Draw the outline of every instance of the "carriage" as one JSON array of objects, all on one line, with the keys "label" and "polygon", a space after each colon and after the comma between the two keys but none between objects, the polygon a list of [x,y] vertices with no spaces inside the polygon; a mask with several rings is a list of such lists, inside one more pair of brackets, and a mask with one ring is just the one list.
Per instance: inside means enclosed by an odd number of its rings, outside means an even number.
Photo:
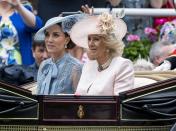
[{"label": "carriage", "polygon": [[168,78],[170,79],[163,80],[150,84],[128,91],[120,93],[119,96],[80,96],[71,94],[65,95],[45,95],[47,96],[39,95],[34,95],[27,89],[22,88],[18,86],[10,85],[6,83],[0,82],[0,130],[4,131],[14,130],[12,131],[18,130],[29,131],[33,130],[38,131],[57,131],[61,130],[72,131],[81,130],[91,131],[95,130],[106,131],[106,130],[111,131],[142,131],[168,131],[175,122],[176,116],[176,94],[176,78]]}]

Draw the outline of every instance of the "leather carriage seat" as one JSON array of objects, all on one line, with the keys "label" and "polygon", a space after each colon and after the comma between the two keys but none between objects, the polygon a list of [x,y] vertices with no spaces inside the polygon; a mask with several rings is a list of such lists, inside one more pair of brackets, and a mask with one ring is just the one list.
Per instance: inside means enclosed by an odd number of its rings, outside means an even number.
[{"label": "leather carriage seat", "polygon": [[135,77],[134,88],[142,87],[143,86],[154,83],[160,81],[175,77],[176,77],[176,71],[171,70],[169,71],[136,71],[135,73]]},{"label": "leather carriage seat", "polygon": [[[143,86],[158,82],[159,81],[165,80],[171,78],[176,77],[176,71],[172,71],[174,70],[170,71],[136,71],[135,73],[135,77],[134,88],[142,87]],[[33,93],[31,94],[36,94],[37,87],[37,83],[35,82],[31,82],[33,83],[26,84],[21,87],[29,90]]]}]

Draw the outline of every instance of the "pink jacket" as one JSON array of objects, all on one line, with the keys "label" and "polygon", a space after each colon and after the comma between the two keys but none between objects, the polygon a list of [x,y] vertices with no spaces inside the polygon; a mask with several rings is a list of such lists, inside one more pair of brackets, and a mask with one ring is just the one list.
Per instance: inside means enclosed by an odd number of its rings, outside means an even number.
[{"label": "pink jacket", "polygon": [[130,60],[120,57],[114,57],[109,67],[106,69],[100,72],[99,72],[97,68],[98,66],[97,61],[90,61],[85,64],[83,68],[81,77],[77,87],[76,94],[81,95],[98,95],[107,96],[118,95],[120,91],[121,92],[128,90],[133,89],[134,85],[134,71],[132,62]]}]

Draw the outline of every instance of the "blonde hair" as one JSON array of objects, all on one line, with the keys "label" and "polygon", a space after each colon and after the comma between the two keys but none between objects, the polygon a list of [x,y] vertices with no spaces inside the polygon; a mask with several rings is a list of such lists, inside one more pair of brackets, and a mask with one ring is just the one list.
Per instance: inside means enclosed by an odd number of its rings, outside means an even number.
[{"label": "blonde hair", "polygon": [[106,34],[108,35],[103,35],[102,37],[102,41],[105,45],[109,51],[110,56],[114,57],[117,56],[122,56],[122,55],[124,48],[124,44],[122,40],[118,40],[115,36],[116,35],[110,34]]},{"label": "blonde hair", "polygon": [[109,53],[112,57],[118,56],[122,56],[123,51],[124,47],[124,44],[122,40],[118,40],[114,32],[115,28],[115,24],[114,21],[115,23],[114,19],[115,20],[112,14],[110,14],[105,12],[103,13],[98,17],[99,21],[99,22],[98,26],[101,32],[102,34],[103,32],[103,37],[102,41],[105,45],[106,46]]},{"label": "blonde hair", "polygon": [[106,34],[111,34],[115,29],[115,25],[114,21],[115,23],[114,19],[115,20],[112,15],[106,12],[103,12],[98,18],[99,22],[98,26],[100,30],[101,33]]}]

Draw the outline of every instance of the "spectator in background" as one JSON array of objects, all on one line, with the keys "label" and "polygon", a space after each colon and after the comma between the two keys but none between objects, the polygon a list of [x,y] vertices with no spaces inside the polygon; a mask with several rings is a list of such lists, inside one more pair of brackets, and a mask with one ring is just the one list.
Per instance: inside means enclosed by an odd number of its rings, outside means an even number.
[{"label": "spectator in background", "polygon": [[[174,9],[175,8],[174,1],[175,0],[150,0],[151,6],[154,8],[165,8],[169,9],[173,8]],[[160,25],[161,26],[165,23],[169,21],[173,21],[171,20],[176,19],[176,17],[174,16],[169,16],[167,17],[155,17],[154,20],[154,27],[158,29],[160,29]]]},{"label": "spectator in background", "polygon": [[172,43],[172,44],[176,44],[176,19],[169,22],[166,22],[165,24],[161,26],[159,38],[159,40],[164,41],[168,41]]},{"label": "spectator in background", "polygon": [[5,65],[14,64],[20,64],[29,65],[33,63],[34,59],[32,55],[31,47],[32,43],[32,33],[36,32],[38,29],[42,27],[42,21],[39,17],[34,15],[32,12],[27,9],[21,4],[20,0],[1,0],[0,3],[0,56],[1,60],[0,63],[7,64]]},{"label": "spectator in background", "polygon": [[76,94],[81,95],[118,95],[119,93],[133,88],[134,80],[134,73],[133,66],[131,61],[121,57],[123,50],[124,45],[121,39],[125,36],[127,29],[126,24],[122,20],[118,18],[113,18],[113,16],[108,13],[103,13],[102,15],[96,16],[89,16],[82,20],[81,20],[74,25],[71,31],[71,38],[77,45],[88,49],[88,55],[91,60],[84,64],[83,70],[81,76],[76,92]]},{"label": "spectator in background", "polygon": [[175,47],[171,42],[167,41],[161,41],[154,43],[151,48],[149,54],[151,62],[156,66],[155,71],[159,71],[172,70],[176,68],[176,49]]},{"label": "spectator in background", "polygon": [[32,45],[32,50],[33,56],[35,60],[34,64],[33,64],[29,66],[31,69],[31,70],[34,74],[34,80],[37,81],[37,75],[39,67],[43,60],[47,59],[48,57],[48,53],[46,49],[44,41],[34,41]]},{"label": "spectator in background", "polygon": [[38,91],[37,91],[39,95],[47,95],[66,94],[70,94],[75,92],[81,73],[82,69],[82,65],[77,59],[73,57],[68,53],[67,54],[67,49],[72,48],[73,48],[73,43],[70,38],[69,33],[72,26],[77,20],[77,18],[80,16],[74,15],[70,16],[64,17],[55,17],[50,19],[46,22],[45,26],[40,29],[35,35],[35,39],[45,40],[46,47],[50,57],[49,59],[43,61],[39,68],[37,79]]}]

